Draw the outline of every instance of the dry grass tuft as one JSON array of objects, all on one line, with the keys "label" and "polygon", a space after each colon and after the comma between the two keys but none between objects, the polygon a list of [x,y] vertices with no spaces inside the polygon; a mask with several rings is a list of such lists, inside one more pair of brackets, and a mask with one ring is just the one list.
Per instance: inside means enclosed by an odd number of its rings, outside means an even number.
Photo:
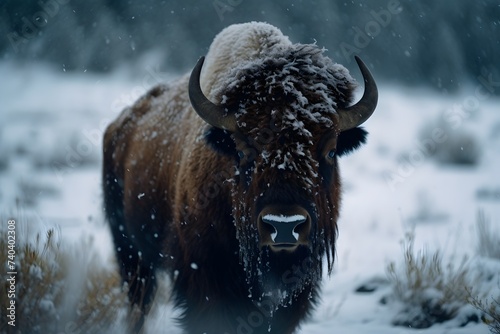
[{"label": "dry grass tuft", "polygon": [[[90,251],[91,241],[84,242],[80,245],[69,250],[65,249],[61,246],[60,235],[52,229],[43,234],[37,234],[35,240],[30,242],[19,240],[21,233],[18,233],[16,243],[16,327],[8,325],[9,318],[2,316],[0,320],[0,333],[105,333],[116,329],[117,320],[123,315],[123,309],[126,304],[126,295],[122,290],[119,278],[115,270],[109,270],[96,264],[95,255]],[[0,263],[7,264],[7,230],[0,230]],[[7,308],[10,299],[1,297],[0,306],[3,310]],[[7,291],[7,277],[2,277],[2,290]]]},{"label": "dry grass tuft", "polygon": [[[68,261],[67,257],[59,251],[60,244],[55,241],[55,230],[49,230],[45,236],[37,235],[35,244],[17,244],[16,253],[16,267],[17,271],[16,282],[16,328],[22,332],[26,331],[39,332],[43,328],[54,330],[52,325],[57,319],[56,304],[60,303],[63,298],[64,288],[64,273],[67,269]],[[7,263],[7,233],[0,233],[0,263]],[[8,319],[3,316],[0,320],[0,329],[8,328],[6,323]],[[7,306],[8,299],[2,299],[2,309]],[[4,283],[6,289],[8,283]]]},{"label": "dry grass tuft", "polygon": [[491,300],[483,299],[478,298],[480,297],[471,297],[469,301],[471,305],[483,313],[481,320],[489,327],[491,334],[500,334],[500,297],[496,298],[491,297]]},{"label": "dry grass tuft", "polygon": [[463,306],[467,305],[468,295],[465,287],[472,286],[470,279],[468,260],[464,257],[457,268],[451,261],[444,265],[442,254],[438,251],[431,253],[423,251],[415,253],[414,248],[414,234],[408,233],[404,243],[404,262],[397,266],[394,262],[389,264],[387,271],[393,290],[392,298],[403,305],[403,311],[392,321],[395,326],[409,326],[415,328],[427,328],[436,323],[441,323],[454,318]]},{"label": "dry grass tuft", "polygon": [[127,304],[127,300],[120,287],[120,278],[116,275],[111,274],[103,279],[100,274],[90,274],[88,284],[78,305],[78,312],[77,325],[86,332],[91,333],[103,332],[117,319],[119,315],[117,311]]},{"label": "dry grass tuft", "polygon": [[[494,229],[490,221],[486,216],[484,212],[480,210],[477,216],[477,238],[477,254],[491,261],[497,261],[497,268],[498,266],[498,260],[500,260],[500,235],[499,231]],[[491,334],[500,334],[500,283],[498,283],[496,297],[487,295],[479,296],[471,291],[469,291],[469,301],[471,305],[482,313],[481,320],[489,327]],[[485,268],[486,279],[490,281],[495,281],[495,276]],[[500,274],[496,274],[497,280],[500,278]],[[491,270],[495,271],[495,267]]]},{"label": "dry grass tuft", "polygon": [[478,236],[477,247],[477,251],[479,255],[485,257],[500,260],[500,231],[494,229],[490,220],[486,216],[484,212],[480,210],[477,215],[477,230]]}]

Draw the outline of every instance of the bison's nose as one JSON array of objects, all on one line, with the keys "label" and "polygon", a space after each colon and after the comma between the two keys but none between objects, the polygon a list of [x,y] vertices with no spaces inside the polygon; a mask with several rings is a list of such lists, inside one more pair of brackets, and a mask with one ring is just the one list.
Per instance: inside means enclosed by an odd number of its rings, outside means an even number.
[{"label": "bison's nose", "polygon": [[271,250],[293,250],[299,245],[307,245],[309,237],[310,227],[310,219],[306,210],[299,207],[280,208],[268,207],[261,212],[259,222],[259,233],[261,237],[261,241],[264,246],[271,246]]},{"label": "bison's nose", "polygon": [[299,233],[295,229],[301,224],[305,223],[308,219],[304,216],[300,215],[287,216],[282,214],[278,215],[268,214],[262,217],[262,222],[271,226],[275,230],[271,232],[271,238],[273,242],[278,244],[283,243],[287,243],[291,244],[296,243],[299,239]]}]

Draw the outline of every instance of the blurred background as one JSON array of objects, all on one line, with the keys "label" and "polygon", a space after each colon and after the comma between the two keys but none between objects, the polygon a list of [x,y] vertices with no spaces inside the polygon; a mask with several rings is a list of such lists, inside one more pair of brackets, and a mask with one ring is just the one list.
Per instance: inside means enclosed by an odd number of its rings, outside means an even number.
[{"label": "blurred background", "polygon": [[[0,221],[0,234],[8,216],[19,222],[18,242],[27,242],[38,231],[56,227],[69,251],[86,257],[72,261],[61,284],[47,284],[54,289],[39,296],[26,296],[28,312],[34,320],[46,323],[39,332],[59,332],[78,317],[66,315],[68,310],[77,310],[55,297],[68,294],[60,286],[83,286],[89,273],[81,268],[100,261],[109,269],[114,257],[108,229],[103,217],[101,184],[102,136],[108,124],[156,83],[171,81],[192,69],[198,58],[206,53],[214,37],[229,24],[263,20],[276,26],[295,43],[317,43],[333,61],[343,64],[360,83],[361,77],[353,57],[358,54],[369,66],[379,86],[379,103],[373,116],[363,125],[370,132],[367,144],[339,162],[344,186],[335,269],[332,277],[325,277],[322,302],[302,333],[325,334],[336,328],[341,333],[415,333],[392,325],[433,326],[424,333],[486,334],[489,330],[477,320],[469,326],[468,302],[454,297],[434,303],[436,289],[457,290],[453,268],[464,268],[472,276],[463,285],[473,285],[485,296],[500,296],[500,179],[497,172],[500,165],[500,5],[498,0],[413,1],[407,0],[338,1],[334,0],[303,1],[227,0],[192,1],[114,0],[0,0]],[[412,290],[416,300],[390,292],[404,274],[402,242],[411,233],[411,246],[421,257],[439,250],[444,268],[438,270],[445,283],[431,275],[429,285],[405,283],[403,291]],[[170,312],[160,307],[159,315],[150,324],[150,333],[180,333]],[[458,319],[438,325],[431,304],[447,306]],[[362,294],[356,292],[367,283],[371,292]],[[75,292],[75,301],[89,294]],[[399,274],[388,275],[395,268],[403,268]],[[464,266],[462,256],[472,260]],[[78,332],[107,332],[99,329]]]},{"label": "blurred background", "polygon": [[108,72],[120,66],[136,66],[141,58],[154,53],[162,68],[172,72],[185,71],[191,68],[198,57],[205,54],[214,36],[229,24],[254,20],[267,22],[276,25],[295,42],[315,43],[328,49],[328,55],[340,63],[349,63],[354,54],[359,54],[376,69],[378,79],[404,84],[429,86],[439,90],[454,91],[461,88],[466,80],[474,80],[485,70],[498,78],[500,71],[498,57],[500,53],[500,7],[495,0],[468,1],[460,0],[451,2],[427,0],[417,1],[378,0],[372,1],[271,1],[257,0],[163,1],[147,0],[141,1],[95,0],[85,1],[63,0],[2,0],[0,7],[0,54],[2,59],[26,62],[49,62],[66,71],[85,71]]}]

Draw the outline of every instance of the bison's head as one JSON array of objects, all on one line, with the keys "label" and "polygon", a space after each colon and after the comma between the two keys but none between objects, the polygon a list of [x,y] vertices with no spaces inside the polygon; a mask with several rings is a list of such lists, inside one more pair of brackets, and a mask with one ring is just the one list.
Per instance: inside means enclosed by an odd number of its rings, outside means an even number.
[{"label": "bison's head", "polygon": [[189,95],[194,108],[201,118],[211,125],[206,138],[211,147],[221,154],[229,155],[234,160],[235,172],[232,192],[233,214],[240,246],[240,254],[254,293],[259,299],[263,295],[275,295],[281,303],[311,284],[316,284],[321,275],[322,261],[326,254],[328,270],[332,269],[340,200],[340,181],[337,158],[356,148],[365,141],[366,132],[358,126],[370,117],[377,103],[377,87],[368,69],[360,59],[356,58],[365,82],[365,90],[362,99],[350,107],[355,83],[345,68],[332,62],[315,45],[295,45],[292,50],[281,51],[257,60],[247,61],[231,71],[228,80],[217,93],[220,104],[214,104],[205,97],[200,88],[200,74],[203,63],[202,57],[192,72],[189,87]]}]

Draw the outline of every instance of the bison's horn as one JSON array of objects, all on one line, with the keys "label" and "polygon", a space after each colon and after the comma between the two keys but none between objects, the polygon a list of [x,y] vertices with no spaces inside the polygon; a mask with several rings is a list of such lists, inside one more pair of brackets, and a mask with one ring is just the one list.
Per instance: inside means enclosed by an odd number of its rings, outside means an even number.
[{"label": "bison's horn", "polygon": [[362,60],[355,55],[355,59],[361,71],[365,85],[364,93],[359,102],[345,109],[338,111],[340,120],[339,127],[340,125],[340,131],[348,130],[357,127],[367,120],[373,113],[376,107],[378,99],[378,91],[376,83],[369,70]]},{"label": "bison's horn", "polygon": [[227,114],[226,109],[213,103],[205,97],[200,86],[200,75],[205,57],[201,57],[198,61],[191,74],[189,82],[189,98],[194,109],[203,120],[214,127],[226,130],[231,132],[235,132],[237,128],[237,123],[234,114],[224,115]]}]

